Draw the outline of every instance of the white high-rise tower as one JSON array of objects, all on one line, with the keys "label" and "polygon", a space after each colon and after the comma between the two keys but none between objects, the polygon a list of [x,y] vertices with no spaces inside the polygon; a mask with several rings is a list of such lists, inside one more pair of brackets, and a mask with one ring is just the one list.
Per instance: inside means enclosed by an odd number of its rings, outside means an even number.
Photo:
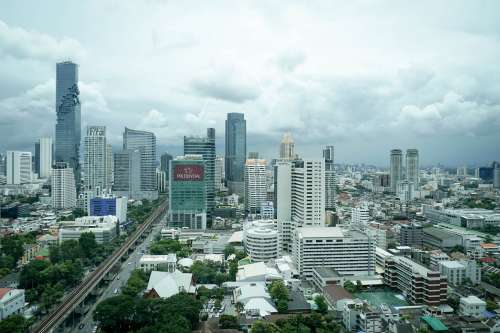
[{"label": "white high-rise tower", "polygon": [[407,149],[406,156],[406,179],[408,182],[413,183],[414,187],[417,188],[419,183],[419,153],[417,149]]},{"label": "white high-rise tower", "polygon": [[107,188],[108,170],[107,168],[108,156],[106,140],[106,130],[104,126],[89,126],[84,140],[84,181],[85,189],[94,191],[97,196],[101,191]]},{"label": "white high-rise tower", "polygon": [[7,151],[6,164],[6,168],[7,184],[17,185],[31,182],[32,178],[32,156],[31,152],[11,151]]},{"label": "white high-rise tower", "polygon": [[266,161],[262,159],[248,159],[245,164],[245,208],[247,212],[254,214],[258,212],[262,204],[266,201],[267,193],[267,187],[266,176],[267,172],[266,167]]},{"label": "white high-rise tower", "polygon": [[402,159],[402,151],[399,149],[392,149],[390,155],[390,181],[391,191],[394,193],[398,192],[397,191],[399,182],[403,180]]},{"label": "white high-rise tower", "polygon": [[280,159],[285,160],[291,160],[295,158],[294,149],[294,142],[291,133],[288,132],[284,134],[284,135],[280,145]]},{"label": "white high-rise tower", "polygon": [[52,170],[52,200],[54,209],[68,209],[76,207],[76,194],[75,179],[73,174],[73,170],[67,163],[63,162],[56,162]]}]

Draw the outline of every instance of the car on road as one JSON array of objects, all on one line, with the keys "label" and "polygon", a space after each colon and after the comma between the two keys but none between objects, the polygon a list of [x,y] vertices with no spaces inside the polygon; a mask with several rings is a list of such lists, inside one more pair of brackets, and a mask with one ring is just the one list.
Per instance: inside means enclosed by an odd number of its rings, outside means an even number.
[{"label": "car on road", "polygon": [[96,326],[93,327],[92,332],[92,333],[96,333],[98,328],[97,324]]},{"label": "car on road", "polygon": [[80,330],[84,328],[85,327],[85,323],[81,323],[78,327],[79,330],[80,328]]},{"label": "car on road", "polygon": [[120,276],[119,277],[118,275],[117,280],[120,280]]},{"label": "car on road", "polygon": [[117,288],[113,290],[115,291],[112,293],[117,294],[118,293],[118,289]]}]

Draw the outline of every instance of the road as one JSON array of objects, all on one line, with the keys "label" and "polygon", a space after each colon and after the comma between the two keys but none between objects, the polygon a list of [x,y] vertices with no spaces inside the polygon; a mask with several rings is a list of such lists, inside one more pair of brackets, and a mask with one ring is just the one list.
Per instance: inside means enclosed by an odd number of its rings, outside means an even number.
[{"label": "road", "polygon": [[82,303],[93,290],[98,287],[103,278],[105,278],[106,274],[111,273],[116,265],[120,265],[123,258],[127,257],[130,250],[134,248],[144,235],[149,235],[151,230],[155,225],[155,223],[160,223],[165,217],[167,206],[166,201],[158,206],[144,222],[137,226],[136,230],[130,234],[123,244],[109,256],[92,272],[87,275],[78,286],[67,295],[63,299],[55,308],[31,328],[31,332],[38,333],[51,333],[57,328],[67,316],[71,314],[78,305]]},{"label": "road", "polygon": [[[123,262],[117,275],[105,288],[102,294],[91,307],[89,310],[79,323],[78,322],[72,332],[83,333],[91,333],[93,328],[96,324],[92,318],[92,314],[98,303],[110,297],[118,295],[114,293],[116,289],[119,295],[121,287],[125,285],[133,270],[138,267],[138,263],[142,254],[141,252],[146,250],[156,235],[160,233],[161,228],[164,227],[164,220],[157,225],[155,225],[147,238],[139,245],[136,248],[130,255],[127,260]],[[85,326],[81,329],[77,328],[83,323]]]}]

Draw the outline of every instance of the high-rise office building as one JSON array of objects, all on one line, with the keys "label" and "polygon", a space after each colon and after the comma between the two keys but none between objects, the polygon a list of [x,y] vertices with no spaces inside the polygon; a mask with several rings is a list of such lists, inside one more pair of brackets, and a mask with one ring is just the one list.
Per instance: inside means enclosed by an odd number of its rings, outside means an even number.
[{"label": "high-rise office building", "polygon": [[169,198],[169,226],[175,228],[206,229],[207,221],[206,179],[206,163],[202,155],[187,155],[177,157],[171,162],[170,167]]},{"label": "high-rise office building", "polygon": [[112,147],[109,143],[106,146],[106,178],[107,188],[111,190],[114,180],[114,159]]},{"label": "high-rise office building", "polygon": [[119,196],[124,196],[130,199],[141,199],[141,152],[138,150],[126,150],[114,153],[114,175],[113,192]]},{"label": "high-rise office building", "polygon": [[52,184],[52,203],[54,209],[70,209],[76,207],[76,194],[75,179],[73,174],[73,170],[67,163],[63,162],[56,162],[53,167],[52,172],[52,176],[51,180]]},{"label": "high-rise office building", "polygon": [[158,198],[158,193],[156,183],[156,138],[154,133],[145,131],[130,129],[126,127],[123,136],[123,150],[136,150],[140,151],[141,155],[140,163],[141,162],[140,184],[141,192],[138,196],[143,199],[154,200]]},{"label": "high-rise office building", "polygon": [[415,188],[418,188],[419,182],[419,154],[417,149],[407,149],[406,156],[406,180],[409,182],[413,183]]},{"label": "high-rise office building", "polygon": [[295,158],[294,147],[294,142],[291,133],[288,132],[284,134],[284,135],[280,145],[280,159],[285,160],[291,160]]},{"label": "high-rise office building", "polygon": [[221,191],[224,187],[225,172],[224,167],[225,161],[223,156],[217,156],[215,162],[215,180],[214,178],[215,187],[216,191]]},{"label": "high-rise office building", "polygon": [[6,155],[0,153],[0,176],[5,176],[6,174]]},{"label": "high-rise office building", "polygon": [[402,153],[403,152],[399,149],[393,149],[390,153],[390,181],[391,191],[396,194],[398,187],[398,183],[403,180]]},{"label": "high-rise office building", "polygon": [[228,190],[230,194],[235,193],[241,196],[244,196],[244,167],[246,159],[246,121],[243,113],[228,113],[226,122],[225,123],[225,177]]},{"label": "high-rise office building", "polygon": [[205,164],[205,176],[204,183],[206,187],[206,196],[207,218],[210,222],[215,204],[215,160],[216,156],[215,139],[215,129],[211,128],[207,128],[207,137],[184,136],[184,155],[201,155]]},{"label": "high-rise office building", "polygon": [[31,152],[11,151],[7,151],[6,160],[6,168],[7,184],[12,185],[16,185],[28,183],[32,181],[32,157]]},{"label": "high-rise office building", "polygon": [[334,157],[334,146],[330,145],[331,146],[326,146],[323,150],[323,157],[325,160],[325,209],[330,210],[335,209],[335,180]]},{"label": "high-rise office building", "polygon": [[253,214],[259,213],[262,205],[267,200],[267,184],[266,180],[267,166],[266,161],[262,159],[247,159],[245,166],[245,208],[248,213]]},{"label": "high-rise office building", "polygon": [[283,161],[277,162],[275,169],[276,185],[277,211],[278,227],[282,241],[283,251],[291,253],[293,242],[293,235],[296,229],[302,227],[323,227],[325,224],[325,189],[324,160],[296,160],[291,162]]},{"label": "high-rise office building", "polygon": [[493,182],[494,188],[500,188],[500,163],[496,163],[495,165],[494,172],[494,180]]},{"label": "high-rise office building", "polygon": [[96,195],[100,195],[102,191],[107,188],[107,181],[108,175],[107,162],[108,156],[106,138],[106,130],[104,126],[88,126],[84,140],[84,186],[86,190],[94,191]]},{"label": "high-rise office building", "polygon": [[58,63],[56,67],[56,108],[57,120],[55,130],[55,162],[66,162],[72,168],[75,179],[75,183],[78,191],[80,184],[81,171],[79,158],[80,156],[81,132],[81,109],[79,97],[78,80],[78,65],[72,62],[66,62]]},{"label": "high-rise office building", "polygon": [[51,174],[53,161],[53,145],[51,137],[41,137],[35,145],[35,172],[38,174],[39,178],[49,178]]},{"label": "high-rise office building", "polygon": [[171,154],[167,153],[163,153],[160,157],[160,171],[166,172],[168,178],[168,174],[170,163],[173,159],[173,157]]}]

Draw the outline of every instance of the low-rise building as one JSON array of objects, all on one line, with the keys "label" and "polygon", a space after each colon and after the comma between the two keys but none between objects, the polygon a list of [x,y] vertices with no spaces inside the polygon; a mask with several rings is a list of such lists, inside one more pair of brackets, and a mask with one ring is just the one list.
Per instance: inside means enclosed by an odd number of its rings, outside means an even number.
[{"label": "low-rise building", "polygon": [[94,233],[96,242],[100,244],[109,242],[117,236],[119,232],[117,216],[87,216],[85,217],[78,218],[74,221],[61,222],[60,225],[58,238],[60,243],[67,240],[78,240],[81,234],[89,232]]},{"label": "low-rise building", "polygon": [[394,256],[387,259],[384,274],[384,282],[389,286],[401,290],[406,296],[409,302],[416,305],[425,304],[431,306],[437,306],[447,301],[447,282],[445,277],[441,275],[439,271],[433,271],[415,262],[408,258],[399,256]]},{"label": "low-rise building", "polygon": [[21,314],[23,308],[25,304],[25,293],[24,289],[0,288],[0,321],[14,314]]},{"label": "low-rise building", "polygon": [[372,308],[369,304],[358,299],[347,301],[344,306],[342,313],[344,325],[348,331],[353,332],[359,331],[367,333],[380,333],[384,332],[384,327],[382,319],[381,312],[377,309]]},{"label": "low-rise building", "polygon": [[152,271],[148,283],[146,291],[146,297],[151,298],[167,298],[175,295],[181,292],[185,292],[190,294],[194,294],[196,290],[191,273],[183,273],[177,270],[173,272],[168,272]]},{"label": "low-rise building", "polygon": [[482,300],[476,296],[472,295],[466,297],[460,297],[459,312],[461,315],[468,316],[477,317],[475,318],[481,317],[486,310],[486,302]]},{"label": "low-rise building", "polygon": [[375,268],[375,245],[373,241],[367,234],[357,230],[349,229],[343,229],[339,227],[307,227],[305,228],[297,228],[295,232],[294,243],[292,254],[295,260],[295,264],[300,274],[307,279],[312,279],[312,268],[321,266],[334,268],[338,273],[349,275],[365,275],[374,274]]},{"label": "low-rise building", "polygon": [[439,264],[439,270],[442,275],[446,276],[448,283],[456,286],[461,285],[465,283],[467,278],[472,284],[478,284],[481,280],[481,272],[480,268],[475,261],[471,260],[457,261],[452,261],[449,260],[445,261],[441,261]]},{"label": "low-rise building", "polygon": [[163,269],[169,272],[173,272],[176,270],[177,258],[175,253],[171,253],[167,255],[143,255],[140,259],[138,265],[141,270],[145,271],[149,271]]}]

